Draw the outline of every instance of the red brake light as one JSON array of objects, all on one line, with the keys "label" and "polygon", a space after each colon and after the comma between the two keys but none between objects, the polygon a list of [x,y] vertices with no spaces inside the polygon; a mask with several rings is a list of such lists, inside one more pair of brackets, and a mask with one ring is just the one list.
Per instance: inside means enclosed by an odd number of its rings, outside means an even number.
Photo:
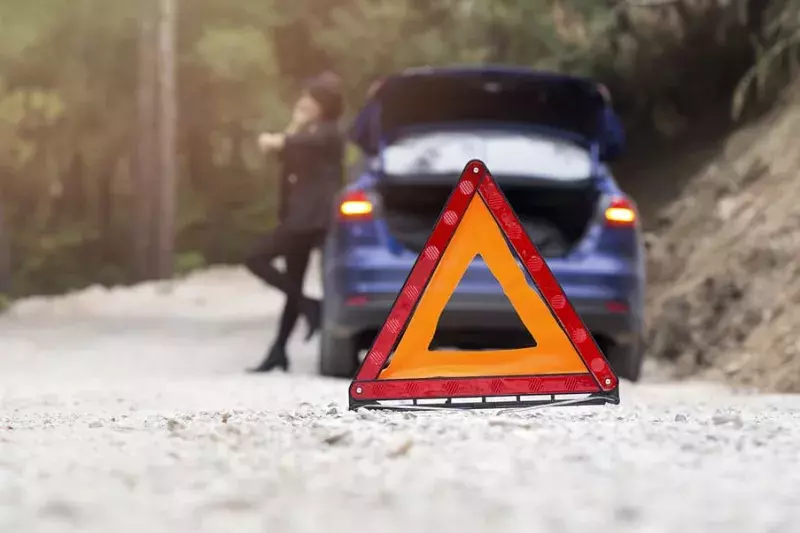
[{"label": "red brake light", "polygon": [[623,197],[615,197],[611,202],[605,211],[605,219],[608,226],[631,226],[635,224],[637,217],[635,207],[631,201]]},{"label": "red brake light", "polygon": [[345,218],[371,217],[373,206],[366,194],[362,191],[354,191],[347,194],[343,197],[339,207],[339,215]]},{"label": "red brake light", "polygon": [[626,313],[629,309],[626,303],[622,301],[610,301],[606,303],[606,309],[613,313]]}]

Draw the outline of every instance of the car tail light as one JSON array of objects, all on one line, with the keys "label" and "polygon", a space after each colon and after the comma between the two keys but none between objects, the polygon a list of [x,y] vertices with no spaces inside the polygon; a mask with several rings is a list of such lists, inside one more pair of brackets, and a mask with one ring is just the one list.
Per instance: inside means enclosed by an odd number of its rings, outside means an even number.
[{"label": "car tail light", "polygon": [[346,194],[342,199],[339,208],[339,213],[341,217],[350,219],[355,218],[371,218],[373,210],[373,205],[366,194],[362,191],[353,191]]},{"label": "car tail light", "polygon": [[629,311],[629,307],[625,302],[621,301],[610,301],[606,303],[606,308],[609,312],[616,313],[625,313]]},{"label": "car tail light", "polygon": [[626,198],[622,197],[614,197],[605,211],[605,219],[608,226],[632,226],[636,223],[637,215],[634,204]]},{"label": "car tail light", "polygon": [[369,301],[367,297],[363,295],[356,296],[352,296],[347,299],[345,303],[350,306],[357,306],[366,304]]}]

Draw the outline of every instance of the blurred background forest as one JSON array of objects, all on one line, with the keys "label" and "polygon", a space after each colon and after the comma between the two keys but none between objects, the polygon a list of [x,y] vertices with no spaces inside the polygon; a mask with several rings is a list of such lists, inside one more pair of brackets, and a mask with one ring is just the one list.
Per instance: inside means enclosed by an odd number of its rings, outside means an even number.
[{"label": "blurred background forest", "polygon": [[[725,128],[744,110],[755,112],[768,105],[774,91],[791,78],[797,65],[799,0],[395,0],[0,0],[0,269],[1,290],[10,298],[33,293],[57,293],[95,283],[114,284],[184,272],[207,264],[236,262],[244,255],[256,234],[274,223],[275,167],[255,151],[254,139],[258,131],[283,128],[299,81],[323,69],[334,69],[346,82],[349,113],[353,114],[373,79],[407,66],[464,63],[517,64],[594,76],[609,87],[628,130],[631,158],[652,162],[652,155],[710,122]],[[137,204],[165,179],[175,180],[174,223],[160,221],[176,244],[169,265],[151,266],[140,234],[153,231]],[[172,93],[169,81],[174,81],[174,107],[143,115],[149,102]],[[159,69],[175,75],[161,82],[159,94],[148,81]],[[622,170],[620,180],[647,182],[649,174]],[[164,121],[164,112],[175,124],[155,135],[152,120]],[[162,188],[161,205],[172,219],[171,192]],[[174,36],[164,33],[174,21]]]}]

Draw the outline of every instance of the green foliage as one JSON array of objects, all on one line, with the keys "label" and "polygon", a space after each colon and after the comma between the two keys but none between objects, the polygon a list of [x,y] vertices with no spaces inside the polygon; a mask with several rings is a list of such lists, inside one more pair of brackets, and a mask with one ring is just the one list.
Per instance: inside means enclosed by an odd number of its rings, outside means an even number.
[{"label": "green foliage", "polygon": [[752,66],[741,79],[735,90],[732,105],[732,115],[736,119],[741,117],[748,102],[748,97],[754,93],[756,102],[762,103],[767,95],[775,89],[782,87],[788,82],[794,80],[800,71],[800,0],[776,0],[768,4],[758,25],[753,28],[752,43],[755,50],[756,59]]},{"label": "green foliage", "polygon": [[182,252],[184,253],[179,253],[175,259],[175,264],[174,269],[177,276],[185,275],[208,266],[202,253],[196,252]]},{"label": "green foliage", "polygon": [[[255,236],[273,223],[275,210],[275,164],[257,153],[254,140],[258,131],[283,128],[298,80],[322,68],[334,68],[345,80],[351,115],[375,78],[408,66],[492,62],[525,65],[595,75],[610,86],[630,126],[652,127],[654,110],[666,102],[688,117],[696,106],[719,100],[720,76],[723,68],[752,55],[746,24],[729,15],[741,4],[704,3],[705,8],[686,11],[692,0],[682,0],[663,8],[643,9],[594,0],[189,0],[179,3],[179,117],[180,183],[176,270],[183,273],[210,263],[239,261]],[[117,283],[132,280],[133,166],[136,142],[137,20],[140,3],[136,0],[0,0],[0,187],[0,209],[4,214],[14,276],[12,294],[59,292],[91,283]],[[792,27],[788,22],[779,35],[788,36]],[[347,161],[357,157],[351,145]]]}]

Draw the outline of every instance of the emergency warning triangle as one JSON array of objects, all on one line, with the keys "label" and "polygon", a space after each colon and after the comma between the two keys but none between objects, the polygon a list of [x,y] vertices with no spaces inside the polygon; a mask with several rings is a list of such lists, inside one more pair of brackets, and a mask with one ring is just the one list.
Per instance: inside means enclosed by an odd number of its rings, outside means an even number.
[{"label": "emergency warning triangle", "polygon": [[[350,407],[454,407],[461,408],[506,407],[555,403],[619,403],[618,379],[547,265],[527,235],[504,195],[482,162],[475,160],[468,163],[391,309],[390,313],[360,367],[349,389]],[[499,283],[522,322],[536,341],[535,346],[517,349],[484,351],[432,351],[428,349],[443,310],[475,256],[480,256]],[[531,287],[525,274],[526,270],[539,292]]]}]

